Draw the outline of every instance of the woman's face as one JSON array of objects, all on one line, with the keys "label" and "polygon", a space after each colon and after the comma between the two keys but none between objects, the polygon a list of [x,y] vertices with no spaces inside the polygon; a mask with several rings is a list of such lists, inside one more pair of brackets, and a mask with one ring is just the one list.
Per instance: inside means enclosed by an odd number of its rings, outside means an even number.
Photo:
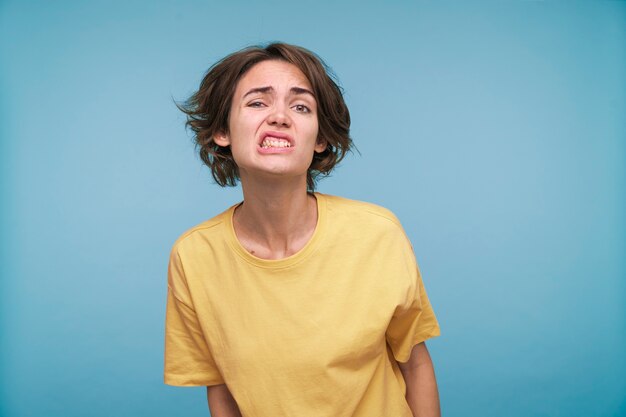
[{"label": "woman's face", "polygon": [[251,176],[273,179],[280,177],[301,177],[305,180],[314,152],[324,152],[327,143],[317,141],[318,131],[317,105],[311,85],[304,74],[294,65],[281,61],[262,61],[255,65],[239,80],[234,93],[230,111],[229,132],[216,135],[214,139],[219,146],[231,146],[233,157],[238,166],[242,183]]}]

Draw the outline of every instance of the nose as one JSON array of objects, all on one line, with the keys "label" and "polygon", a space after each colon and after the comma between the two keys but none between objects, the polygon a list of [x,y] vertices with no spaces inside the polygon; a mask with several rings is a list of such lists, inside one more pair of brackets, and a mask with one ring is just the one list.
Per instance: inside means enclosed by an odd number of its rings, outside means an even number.
[{"label": "nose", "polygon": [[268,124],[273,126],[277,126],[290,127],[291,122],[288,116],[284,107],[279,105],[274,107],[272,112],[268,116],[267,120]]}]

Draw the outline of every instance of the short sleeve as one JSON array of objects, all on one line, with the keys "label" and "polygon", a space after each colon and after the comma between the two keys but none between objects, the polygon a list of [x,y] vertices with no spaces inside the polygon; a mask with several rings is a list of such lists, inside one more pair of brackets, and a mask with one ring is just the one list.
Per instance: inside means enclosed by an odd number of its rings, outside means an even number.
[{"label": "short sleeve", "polygon": [[164,382],[169,385],[182,386],[204,386],[215,385],[224,383],[205,338],[197,316],[192,304],[183,267],[177,252],[173,249],[168,270],[168,282],[165,335],[165,349]]},{"label": "short sleeve", "polygon": [[386,331],[386,338],[396,360],[400,362],[405,362],[409,359],[413,346],[435,336],[439,336],[440,332],[439,326],[433,310],[431,306],[424,287],[419,269],[416,264],[412,270],[406,296],[405,302],[398,306],[394,313]]}]

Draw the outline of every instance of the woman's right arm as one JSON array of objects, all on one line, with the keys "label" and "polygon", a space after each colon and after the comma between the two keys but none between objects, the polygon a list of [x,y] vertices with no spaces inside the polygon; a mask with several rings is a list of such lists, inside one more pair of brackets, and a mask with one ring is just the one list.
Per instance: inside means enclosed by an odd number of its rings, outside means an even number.
[{"label": "woman's right arm", "polygon": [[238,406],[229,390],[225,384],[207,386],[207,396],[210,412],[212,417],[242,417]]}]

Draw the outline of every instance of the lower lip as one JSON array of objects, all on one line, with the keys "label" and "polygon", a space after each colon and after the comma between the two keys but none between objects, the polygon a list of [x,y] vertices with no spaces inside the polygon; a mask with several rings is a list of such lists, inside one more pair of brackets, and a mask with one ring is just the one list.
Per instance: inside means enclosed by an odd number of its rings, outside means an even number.
[{"label": "lower lip", "polygon": [[294,147],[271,147],[267,148],[261,147],[260,146],[257,148],[259,153],[264,154],[279,154],[288,153],[293,151]]}]

